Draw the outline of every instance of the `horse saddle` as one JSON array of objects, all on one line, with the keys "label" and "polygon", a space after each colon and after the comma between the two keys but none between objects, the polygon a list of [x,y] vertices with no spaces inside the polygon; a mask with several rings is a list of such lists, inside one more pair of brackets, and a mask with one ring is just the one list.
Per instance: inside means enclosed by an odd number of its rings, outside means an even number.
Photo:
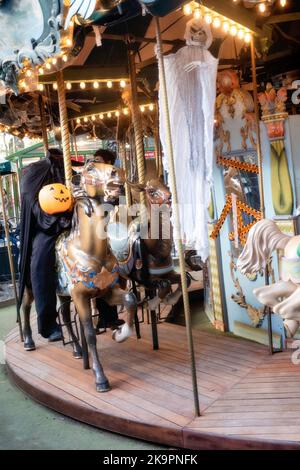
[{"label": "horse saddle", "polygon": [[142,265],[142,260],[140,246],[140,231],[139,224],[134,221],[128,227],[120,222],[108,223],[107,232],[111,249],[118,262],[120,276],[125,277],[129,276],[134,266],[138,269],[141,269]]}]

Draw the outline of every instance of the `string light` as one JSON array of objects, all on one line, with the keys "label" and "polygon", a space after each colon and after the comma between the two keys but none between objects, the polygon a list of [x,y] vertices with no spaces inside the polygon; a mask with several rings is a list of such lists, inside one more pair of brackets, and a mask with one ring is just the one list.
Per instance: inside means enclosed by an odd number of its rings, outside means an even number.
[{"label": "string light", "polygon": [[38,85],[39,91],[43,91],[44,89],[44,85],[42,84],[40,84]]},{"label": "string light", "polygon": [[212,22],[212,16],[210,14],[206,14],[204,17],[204,19],[207,24],[211,24]]},{"label": "string light", "polygon": [[260,3],[258,6],[259,11],[262,13],[264,13],[266,10],[266,4],[264,3]]},{"label": "string light", "polygon": [[120,116],[120,112],[118,111],[116,111],[115,114],[116,117],[119,117]]},{"label": "string light", "polygon": [[53,89],[56,90],[58,89],[58,86],[56,82],[54,82],[53,85]]},{"label": "string light", "polygon": [[108,118],[111,118],[112,117],[112,113],[110,112],[108,112],[107,115]]},{"label": "string light", "polygon": [[80,87],[81,89],[85,89],[86,87],[86,86],[85,82],[80,82]]},{"label": "string light", "polygon": [[108,81],[107,83],[107,87],[110,88],[112,88],[113,84],[112,85],[112,81]]},{"label": "string light", "polygon": [[47,65],[45,65],[48,70],[52,69],[51,68],[51,65],[48,61],[46,64]]},{"label": "string light", "polygon": [[29,77],[31,77],[32,73],[31,70],[27,70],[26,72],[26,76]]},{"label": "string light", "polygon": [[280,0],[280,6],[284,8],[286,6],[287,2],[287,0]]},{"label": "string light", "polygon": [[77,118],[76,121],[77,124],[80,124],[81,122],[80,118]]},{"label": "string light", "polygon": [[126,86],[126,81],[125,80],[121,80],[120,82],[120,86],[121,88],[125,88]]},{"label": "string light", "polygon": [[41,66],[41,69],[40,67],[38,71],[40,75],[43,75],[44,74],[44,70]]},{"label": "string light", "polygon": [[57,64],[57,59],[55,58],[52,59],[52,64],[55,65]]},{"label": "string light", "polygon": [[140,106],[140,110],[143,114],[145,110],[145,107],[144,106]]},{"label": "string light", "polygon": [[[122,111],[118,109],[110,110],[99,114],[98,116],[102,121],[105,117],[110,118],[115,117],[119,117],[121,114],[121,112],[125,115],[128,115],[130,111],[128,108],[123,108]],[[97,117],[94,113],[93,115],[87,115],[77,118],[76,122],[79,124],[81,118],[85,123],[90,120],[94,121],[98,118]],[[155,109],[155,105],[152,103],[148,103],[146,104],[140,105],[140,111],[144,113],[148,109],[149,111],[153,111]]]},{"label": "string light", "polygon": [[193,14],[192,13],[192,8],[191,4],[186,4],[185,6],[184,4],[183,11],[186,16]]},{"label": "string light", "polygon": [[213,21],[213,27],[218,28],[221,26],[221,21],[219,17],[215,17]]},{"label": "string light", "polygon": [[88,122],[88,118],[86,117],[84,117],[84,121],[85,123]]},{"label": "string light", "polygon": [[70,47],[72,46],[72,40],[69,38],[67,38],[66,43],[67,46]]},{"label": "string light", "polygon": [[194,18],[196,19],[200,19],[202,15],[201,14],[201,10],[200,8],[196,8],[194,12]]},{"label": "string light", "polygon": [[92,120],[95,121],[96,120],[96,116],[94,115],[92,115]]},{"label": "string light", "polygon": [[104,119],[104,115],[101,113],[99,116],[99,117],[102,121]]},{"label": "string light", "polygon": [[67,82],[66,84],[66,88],[69,90],[73,89],[72,88],[72,83],[71,82]]},{"label": "string light", "polygon": [[93,86],[96,90],[97,89],[99,88],[99,84],[96,80],[93,84]]},{"label": "string light", "polygon": [[230,33],[232,36],[236,36],[237,35],[237,31],[238,31],[235,25],[232,25],[230,29]]},{"label": "string light", "polygon": [[154,110],[154,105],[152,104],[149,105],[149,110],[152,111]]},{"label": "string light", "polygon": [[64,54],[62,57],[63,62],[67,62],[68,61],[68,57],[67,54]]},{"label": "string light", "polygon": [[128,109],[125,108],[123,111],[124,115],[128,115],[129,113]]},{"label": "string light", "polygon": [[[225,33],[229,33],[233,36],[237,36],[241,39],[243,39],[248,43],[251,39],[251,35],[248,29],[242,25],[226,17],[221,14],[216,15],[210,8],[206,7],[201,3],[192,1],[183,5],[183,14],[188,15],[194,14],[194,17],[197,18],[203,17],[205,22],[208,24],[212,24],[214,28],[222,28]],[[262,4],[266,7],[266,0],[260,0]],[[236,4],[240,2],[240,0],[233,0]],[[286,4],[287,0],[282,0]]]}]

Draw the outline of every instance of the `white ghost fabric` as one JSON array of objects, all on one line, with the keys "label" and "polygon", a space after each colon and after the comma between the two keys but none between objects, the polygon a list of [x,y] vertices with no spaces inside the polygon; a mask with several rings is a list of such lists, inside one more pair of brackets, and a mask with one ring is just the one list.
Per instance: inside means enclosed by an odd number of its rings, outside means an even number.
[{"label": "white ghost fabric", "polygon": [[[187,24],[186,39],[189,45],[180,49],[177,53],[165,56],[165,65],[172,137],[174,150],[175,167],[182,234],[181,234],[186,246],[196,249],[202,259],[206,260],[209,254],[208,225],[208,209],[210,202],[210,189],[212,178],[214,109],[216,94],[216,81],[218,62],[206,49],[211,43],[211,33],[206,35],[206,40],[200,47],[197,42],[199,35],[194,43],[195,19]],[[166,121],[163,107],[162,92],[160,88],[160,131],[164,154],[164,165],[168,172],[166,136]],[[209,26],[201,24],[204,30]],[[194,27],[191,32],[191,23]]]}]

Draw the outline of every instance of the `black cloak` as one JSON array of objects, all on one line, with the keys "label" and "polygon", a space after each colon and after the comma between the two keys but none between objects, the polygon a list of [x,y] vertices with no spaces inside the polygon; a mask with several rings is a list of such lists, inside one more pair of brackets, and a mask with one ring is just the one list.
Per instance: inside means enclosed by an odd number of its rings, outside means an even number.
[{"label": "black cloak", "polygon": [[37,232],[41,231],[49,235],[50,238],[54,236],[57,237],[60,232],[69,226],[69,217],[64,214],[50,215],[43,212],[38,203],[38,195],[41,188],[47,184],[56,183],[64,183],[64,170],[62,152],[57,149],[50,149],[47,153],[45,158],[25,168],[21,181],[21,210],[20,233],[20,254],[19,269],[20,273],[19,302],[21,306],[24,290],[26,285],[30,286],[30,264],[32,248],[32,241]]}]

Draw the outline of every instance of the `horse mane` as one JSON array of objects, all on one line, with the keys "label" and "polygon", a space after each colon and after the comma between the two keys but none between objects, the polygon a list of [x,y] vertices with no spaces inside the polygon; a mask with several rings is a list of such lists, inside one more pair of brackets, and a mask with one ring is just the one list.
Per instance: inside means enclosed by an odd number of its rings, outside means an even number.
[{"label": "horse mane", "polygon": [[246,243],[242,252],[237,261],[237,266],[241,273],[245,274],[248,273],[253,274],[259,272],[262,267],[264,269],[273,251],[286,245],[291,238],[281,232],[274,221],[266,219],[263,219],[258,222],[250,229]]}]

